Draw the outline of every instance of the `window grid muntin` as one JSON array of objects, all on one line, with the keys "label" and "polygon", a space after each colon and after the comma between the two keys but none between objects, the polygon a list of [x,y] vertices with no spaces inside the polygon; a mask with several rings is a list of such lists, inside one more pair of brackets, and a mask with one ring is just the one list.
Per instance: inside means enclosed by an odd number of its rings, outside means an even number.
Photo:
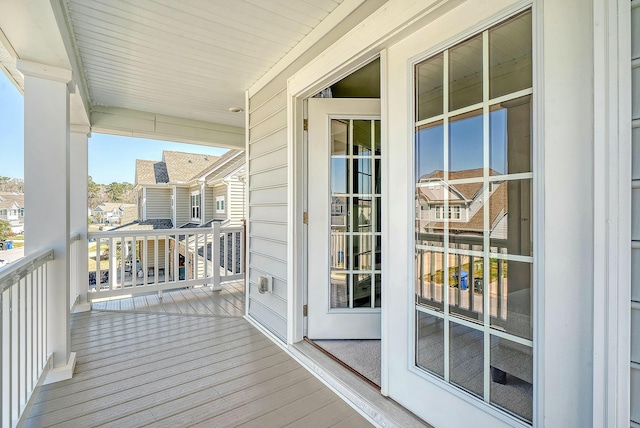
[{"label": "window grid muntin", "polygon": [[[376,305],[376,277],[381,276],[381,269],[376,269],[377,238],[382,236],[382,232],[377,232],[377,198],[381,198],[382,194],[375,192],[377,175],[380,171],[376,170],[375,161],[382,159],[382,154],[376,154],[376,123],[379,119],[352,117],[353,118],[335,117],[330,120],[338,120],[344,122],[348,121],[348,133],[346,154],[339,154],[333,155],[331,152],[333,144],[330,144],[329,153],[330,159],[329,166],[330,170],[329,174],[331,178],[332,159],[346,159],[348,166],[348,184],[346,193],[340,192],[333,193],[330,187],[330,202],[335,197],[346,198],[348,210],[352,215],[345,220],[345,230],[337,232],[345,236],[350,244],[348,249],[349,257],[344,259],[350,262],[346,269],[335,269],[336,274],[344,274],[348,278],[349,294],[349,308],[331,307],[331,298],[328,299],[330,312],[350,312],[354,309],[360,311],[379,311],[380,307]],[[353,161],[359,159],[370,160],[370,185],[371,193],[352,193],[354,186],[353,180],[354,176]],[[367,198],[371,200],[371,218],[368,232],[355,231],[353,227],[354,203],[355,198]],[[371,236],[371,269],[355,269],[354,248],[354,238],[360,236]],[[369,274],[371,279],[371,307],[354,306],[354,279],[360,274]],[[369,155],[354,154],[354,121],[370,121],[370,136]],[[331,285],[327,290],[331,294]]]},{"label": "window grid muntin", "polygon": [[[424,62],[443,54],[443,113],[419,121],[415,120],[417,113],[417,92],[414,90],[414,138],[418,136],[419,127],[441,121],[443,129],[443,180],[444,184],[483,183],[483,200],[488,200],[490,182],[530,179],[533,187],[533,172],[489,176],[490,160],[490,132],[489,113],[492,105],[533,94],[532,87],[489,99],[489,30],[509,21],[505,20],[482,32],[483,48],[483,101],[453,111],[449,111],[449,50],[457,44],[414,63],[412,71],[414,88],[417,89],[416,67]],[[414,251],[425,250],[443,253],[443,271],[449,273],[449,254],[466,254],[483,257],[483,325],[461,319],[449,312],[449,292],[443,292],[442,300],[443,310],[432,309],[424,304],[418,303],[415,294],[415,286],[413,290],[415,310],[435,316],[444,320],[444,380],[448,383],[458,386],[450,382],[449,351],[449,327],[451,321],[482,331],[484,339],[484,379],[483,383],[484,389],[483,400],[495,407],[503,408],[492,402],[490,397],[491,379],[490,373],[491,357],[491,336],[500,337],[533,348],[533,341],[501,331],[491,326],[489,290],[490,268],[491,259],[522,262],[533,264],[533,256],[525,256],[495,252],[491,251],[490,240],[490,233],[486,226],[490,223],[490,203],[483,205],[483,251],[471,251],[450,248],[449,229],[449,220],[445,214],[449,208],[449,193],[444,191],[444,204],[443,217],[442,247],[417,244],[418,240],[414,230]],[[481,108],[483,112],[483,176],[466,179],[449,180],[449,143],[450,118]],[[415,343],[413,351],[415,367],[423,372],[441,379],[439,375],[419,366],[417,359],[418,330],[416,313],[414,312]],[[449,286],[448,274],[443,276],[443,290],[448,290]],[[503,409],[520,419],[527,420],[508,409]],[[414,186],[418,185],[418,177],[414,175]],[[460,43],[462,43],[478,35],[471,35]],[[415,266],[412,274],[415,281]],[[416,211],[414,210],[414,228]]]}]

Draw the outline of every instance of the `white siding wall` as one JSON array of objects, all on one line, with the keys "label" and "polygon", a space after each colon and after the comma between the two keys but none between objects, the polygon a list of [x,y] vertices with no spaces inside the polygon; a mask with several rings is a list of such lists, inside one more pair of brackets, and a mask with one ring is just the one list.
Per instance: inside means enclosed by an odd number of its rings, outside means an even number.
[{"label": "white siding wall", "polygon": [[215,198],[212,187],[205,186],[204,204],[205,212],[205,223],[209,222],[215,218]]},{"label": "white siding wall", "polygon": [[[632,259],[631,271],[632,285],[631,296],[632,300],[631,327],[631,420],[640,425],[640,188],[633,188],[632,193]],[[632,71],[633,86],[632,107],[633,128],[632,132],[633,144],[632,179],[640,180],[640,64],[634,64]],[[640,60],[640,8],[638,4],[632,3],[632,30],[632,60]]]},{"label": "white siding wall", "polygon": [[175,227],[179,227],[191,221],[191,217],[190,196],[190,190],[187,188],[179,188],[179,186],[176,190],[176,197],[177,201],[176,210],[176,222]]},{"label": "white siding wall", "polygon": [[146,193],[146,214],[147,219],[171,219],[172,217],[171,199],[172,193],[171,189],[147,188]]},{"label": "white siding wall", "polygon": [[229,184],[229,200],[227,203],[227,208],[230,212],[231,226],[242,226],[242,221],[245,217],[245,186],[243,182],[238,179],[237,175],[233,175]]},{"label": "white siding wall", "polygon": [[[226,220],[227,216],[226,212],[227,206],[227,199],[226,201],[227,193],[227,186],[223,184],[217,185],[212,189],[214,203],[213,204],[213,218],[215,219]],[[225,213],[217,213],[215,207],[215,199],[221,196],[225,196]]]},{"label": "white siding wall", "polygon": [[[280,338],[286,340],[287,320],[287,133],[286,102],[286,83],[277,81],[271,83],[251,98],[249,105],[250,122],[249,133],[249,185],[248,190],[250,223],[248,227],[248,283],[249,313]],[[273,275],[273,294],[260,294],[257,289],[258,276]]]},{"label": "white siding wall", "polygon": [[[147,268],[154,267],[155,265],[155,240],[147,240]],[[165,255],[166,251],[164,238],[158,241],[158,267],[163,268],[165,267]],[[144,245],[142,240],[140,246]]]}]

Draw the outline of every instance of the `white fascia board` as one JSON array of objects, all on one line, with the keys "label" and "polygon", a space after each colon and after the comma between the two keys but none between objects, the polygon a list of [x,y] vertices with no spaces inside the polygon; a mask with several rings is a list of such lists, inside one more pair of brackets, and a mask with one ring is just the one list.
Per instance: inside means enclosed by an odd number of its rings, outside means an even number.
[{"label": "white fascia board", "polygon": [[337,25],[362,4],[365,0],[345,0],[339,5],[304,38],[296,45],[274,66],[247,90],[249,97],[253,96],[290,65],[316,43],[329,33]]},{"label": "white fascia board", "polygon": [[244,150],[244,129],[237,127],[158,114],[121,108],[112,107],[94,106],[91,113],[92,131],[102,133],[116,135],[155,139],[168,141]]},{"label": "white fascia board", "polygon": [[[373,59],[383,48],[429,22],[434,20],[462,4],[465,0],[444,1],[440,0],[417,1],[401,0],[389,0],[322,53],[308,63],[298,72],[288,80],[288,93],[294,96],[304,97],[313,94],[326,85],[322,78],[328,75],[332,75],[336,81]],[[308,82],[316,82],[315,85]]]}]

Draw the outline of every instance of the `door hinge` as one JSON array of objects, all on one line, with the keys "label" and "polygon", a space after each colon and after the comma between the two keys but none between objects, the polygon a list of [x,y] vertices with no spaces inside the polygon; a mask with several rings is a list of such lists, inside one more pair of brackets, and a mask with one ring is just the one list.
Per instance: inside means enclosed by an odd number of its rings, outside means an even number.
[{"label": "door hinge", "polygon": [[306,317],[308,316],[308,305],[303,305],[303,316]]},{"label": "door hinge", "polygon": [[308,131],[308,119],[303,119],[303,129],[304,131]]},{"label": "door hinge", "polygon": [[303,224],[308,224],[308,212],[304,212],[303,215]]}]

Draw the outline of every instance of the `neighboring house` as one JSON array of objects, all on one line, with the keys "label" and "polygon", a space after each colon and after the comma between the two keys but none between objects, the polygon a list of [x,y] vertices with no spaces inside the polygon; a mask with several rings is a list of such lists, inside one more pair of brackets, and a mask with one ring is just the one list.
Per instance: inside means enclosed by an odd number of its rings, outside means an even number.
[{"label": "neighboring house", "polygon": [[11,192],[0,192],[0,220],[5,220],[9,222],[12,232],[18,234],[24,233],[24,194]]},{"label": "neighboring house", "polygon": [[107,202],[100,204],[92,210],[92,215],[99,223],[103,223],[111,225],[118,224],[124,224],[123,219],[130,218],[132,214],[136,212],[136,204],[128,204]]},{"label": "neighboring house", "polygon": [[150,220],[168,220],[174,228],[206,226],[213,221],[221,221],[223,225],[240,226],[244,218],[245,192],[243,177],[245,161],[244,151],[231,150],[219,157],[207,155],[168,151],[164,151],[162,161],[136,160],[135,188],[138,196],[138,222],[144,222]]}]

